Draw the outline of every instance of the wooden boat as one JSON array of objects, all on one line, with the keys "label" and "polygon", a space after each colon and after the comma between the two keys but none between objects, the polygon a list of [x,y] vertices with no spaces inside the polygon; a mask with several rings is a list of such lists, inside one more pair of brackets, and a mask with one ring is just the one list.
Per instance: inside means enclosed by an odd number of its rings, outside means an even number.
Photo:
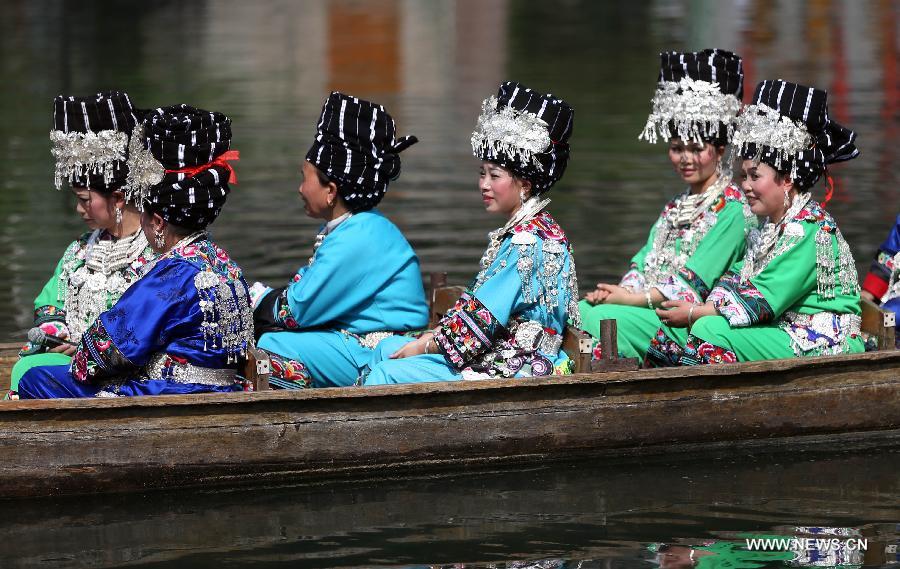
[{"label": "wooden boat", "polygon": [[[306,390],[265,391],[267,361],[250,362],[245,373],[260,388],[257,392],[91,400],[8,401],[0,404],[0,497],[53,495],[260,482],[277,483],[329,478],[378,476],[486,464],[540,462],[582,455],[677,452],[690,445],[766,441],[787,437],[836,436],[891,432],[900,429],[900,349],[861,354],[682,368],[622,371],[632,363],[614,359],[615,328],[607,328],[604,337],[606,359],[589,372],[557,377]],[[863,327],[894,342],[885,314],[872,305],[865,310]],[[572,341],[581,369],[585,369],[584,342],[576,336]]]},{"label": "wooden boat", "polygon": [[864,354],[687,368],[577,374],[558,378],[537,378],[374,387],[90,400],[11,401],[0,405],[0,497],[31,496],[261,482],[278,483],[327,478],[397,475],[424,470],[465,468],[470,465],[539,462],[582,455],[679,452],[689,445],[767,440],[789,437],[900,430],[900,350]]}]

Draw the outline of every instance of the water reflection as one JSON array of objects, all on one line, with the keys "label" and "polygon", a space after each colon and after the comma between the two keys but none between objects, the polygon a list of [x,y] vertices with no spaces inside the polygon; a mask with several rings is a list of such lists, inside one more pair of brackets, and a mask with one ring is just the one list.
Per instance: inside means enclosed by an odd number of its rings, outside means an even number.
[{"label": "water reflection", "polygon": [[[567,560],[567,566],[649,569],[656,554],[647,547],[654,542],[698,548],[725,541],[741,544],[747,535],[801,535],[796,526],[854,528],[870,542],[864,565],[888,568],[888,557],[869,557],[899,540],[897,497],[900,493],[900,447],[896,440],[887,447],[858,448],[853,454],[798,445],[784,452],[743,454],[692,452],[676,457],[630,461],[593,461],[447,477],[438,476],[285,488],[258,488],[230,491],[198,491],[0,503],[0,532],[5,537],[3,568],[45,565],[57,568],[148,567],[160,568],[429,566],[503,566],[539,560]],[[744,565],[721,565],[722,569],[751,569]]]},{"label": "water reflection", "polygon": [[87,93],[114,87],[129,91],[136,103],[148,107],[180,101],[224,111],[234,119],[240,181],[213,231],[253,280],[283,282],[309,254],[316,223],[304,217],[296,195],[299,162],[308,146],[322,98],[332,89],[344,89],[387,105],[403,133],[414,133],[423,141],[404,154],[404,174],[387,195],[383,208],[408,235],[426,271],[448,271],[453,282],[470,278],[496,220],[484,214],[475,187],[477,165],[470,155],[468,139],[482,99],[508,78],[566,97],[578,111],[567,178],[554,191],[552,210],[575,244],[582,287],[621,275],[667,198],[682,189],[668,166],[664,148],[637,141],[654,87],[660,50],[717,47],[735,50],[745,58],[748,92],[758,79],[777,77],[828,88],[836,118],[858,130],[862,156],[844,168],[835,167],[836,196],[831,208],[863,267],[892,222],[900,196],[898,126],[900,122],[900,78],[897,71],[898,0],[677,0],[617,1],[465,0],[306,0],[157,2],[6,0],[0,26],[0,67],[5,83],[0,93],[0,252],[2,277],[0,339],[15,337],[31,323],[31,303],[67,244],[83,229],[66,196],[51,189],[52,164],[47,137],[52,97],[59,93]]}]

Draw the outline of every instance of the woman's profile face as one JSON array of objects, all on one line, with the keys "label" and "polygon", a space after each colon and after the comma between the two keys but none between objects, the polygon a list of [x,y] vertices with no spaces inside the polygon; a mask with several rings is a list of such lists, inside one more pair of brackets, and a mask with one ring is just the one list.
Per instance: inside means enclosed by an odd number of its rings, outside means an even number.
[{"label": "woman's profile face", "polygon": [[304,205],[306,215],[313,218],[322,219],[326,217],[326,213],[331,209],[328,203],[330,184],[323,185],[319,178],[317,168],[309,162],[304,160],[302,166],[302,174],[303,178],[298,190]]},{"label": "woman's profile face", "polygon": [[479,186],[486,211],[509,216],[521,205],[521,194],[525,187],[522,181],[514,176],[509,170],[493,162],[485,161],[480,164],[479,175]]},{"label": "woman's profile face", "polygon": [[116,225],[115,214],[115,200],[112,195],[108,196],[100,192],[84,187],[72,187],[72,192],[76,199],[76,211],[82,218],[85,223],[92,229],[112,229]]},{"label": "woman's profile face", "polygon": [[694,142],[685,142],[678,138],[671,138],[669,144],[669,158],[677,174],[681,177],[683,181],[691,185],[703,184],[715,174],[718,161],[724,152],[724,148],[718,148],[708,142],[702,144]]}]

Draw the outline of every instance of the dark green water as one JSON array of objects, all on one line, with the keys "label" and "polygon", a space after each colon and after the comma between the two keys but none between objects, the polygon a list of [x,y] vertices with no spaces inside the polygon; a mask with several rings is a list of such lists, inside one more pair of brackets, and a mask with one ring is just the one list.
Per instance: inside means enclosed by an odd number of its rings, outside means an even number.
[{"label": "dark green water", "polygon": [[[639,462],[594,461],[444,477],[393,479],[293,488],[253,488],[227,492],[192,491],[20,503],[0,502],[0,530],[5,539],[0,564],[5,568],[43,567],[62,568],[138,567],[159,569],[236,567],[247,568],[407,567],[463,564],[467,567],[508,567],[516,561],[567,560],[567,567],[601,567],[605,569],[655,569],[649,543],[681,543],[695,546],[719,540],[743,540],[744,534],[798,535],[797,525],[853,528],[869,542],[864,566],[894,569],[898,560],[889,550],[900,542],[900,447],[849,450],[857,445],[818,445],[772,454],[743,451],[732,455],[696,453]],[[774,569],[790,567],[780,562],[756,565]]]},{"label": "dark green water", "polygon": [[[732,48],[746,58],[748,97],[758,79],[779,77],[829,89],[833,116],[858,131],[862,157],[835,171],[837,192],[831,208],[863,268],[900,208],[900,73],[898,67],[900,8],[897,1],[690,0],[646,1],[309,0],[107,1],[0,0],[0,312],[0,340],[18,339],[30,324],[33,299],[67,244],[83,230],[68,194],[54,191],[48,138],[52,96],[122,88],[143,108],[180,102],[224,112],[233,118],[239,182],[213,232],[253,280],[281,283],[309,256],[317,222],[304,217],[296,192],[299,165],[312,137],[321,102],[332,88],[383,102],[396,119],[401,134],[415,133],[422,142],[403,154],[403,175],[391,188],[382,208],[409,235],[426,271],[445,270],[455,282],[471,278],[490,231],[502,221],[484,214],[476,187],[477,166],[467,142],[482,100],[507,78],[563,96],[577,109],[572,158],[565,180],[553,190],[551,210],[574,241],[582,289],[622,272],[667,198],[682,189],[661,148],[638,141],[654,86],[660,49]],[[792,535],[794,525],[856,528],[870,540],[866,567],[898,568],[890,552],[900,538],[900,457],[896,450],[817,447],[780,455],[693,457],[628,465],[595,462],[450,477],[212,493],[182,492],[0,505],[0,567],[329,567],[449,565],[484,566],[530,561],[609,569],[655,569],[647,544],[656,542],[698,544],[758,531]]]}]

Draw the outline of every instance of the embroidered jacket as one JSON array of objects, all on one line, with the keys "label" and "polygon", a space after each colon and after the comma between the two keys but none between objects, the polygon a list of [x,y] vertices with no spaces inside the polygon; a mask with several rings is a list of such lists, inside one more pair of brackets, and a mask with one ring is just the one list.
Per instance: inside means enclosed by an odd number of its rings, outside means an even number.
[{"label": "embroidered jacket", "polygon": [[718,281],[708,298],[733,327],[775,325],[786,331],[791,338],[793,348],[797,355],[811,355],[843,353],[850,338],[858,338],[860,324],[859,289],[855,264],[849,248],[832,217],[814,200],[810,200],[779,227],[774,246],[767,252],[761,250],[759,231],[750,233],[747,255]]},{"label": "embroidered jacket", "polygon": [[571,245],[562,229],[547,212],[541,212],[534,218],[512,228],[504,235],[495,253],[489,248],[483,261],[483,269],[468,290],[442,319],[435,336],[436,343],[447,361],[467,378],[486,377],[504,377],[551,374],[557,366],[565,366],[566,358],[560,351],[562,336],[567,319],[578,325],[579,321],[577,280]]},{"label": "embroidered jacket", "polygon": [[689,225],[678,226],[675,218],[679,209],[679,203],[689,196],[682,194],[668,202],[651,230],[647,243],[632,259],[630,268],[619,284],[635,293],[656,287],[666,298],[683,300],[696,303],[704,300],[709,293],[712,284],[732,265],[742,258],[746,245],[746,234],[757,225],[757,220],[750,210],[743,192],[733,183],[724,189],[717,199],[690,221]]},{"label": "embroidered jacket", "polygon": [[71,372],[78,381],[129,379],[161,379],[192,383],[226,384],[233,381],[238,358],[253,341],[253,324],[246,284],[240,269],[223,250],[206,238],[180,247],[146,267],[146,274],[125,293],[113,308],[103,313],[84,334],[72,362]]}]

